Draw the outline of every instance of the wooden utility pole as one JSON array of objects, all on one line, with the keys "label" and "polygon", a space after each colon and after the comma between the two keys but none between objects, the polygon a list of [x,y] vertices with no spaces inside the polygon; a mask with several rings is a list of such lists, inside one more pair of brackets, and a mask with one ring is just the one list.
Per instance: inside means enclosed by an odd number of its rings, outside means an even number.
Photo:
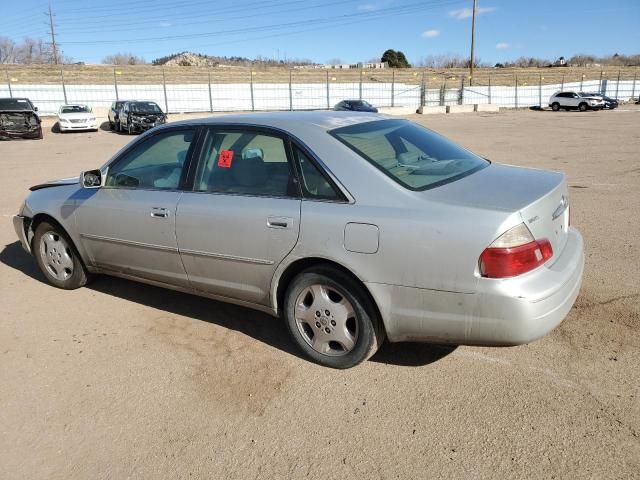
[{"label": "wooden utility pole", "polygon": [[474,57],[475,37],[475,24],[476,12],[477,0],[473,0],[472,19],[471,45],[470,60],[470,72],[469,76],[470,84],[471,85],[473,81]]},{"label": "wooden utility pole", "polygon": [[49,3],[48,13],[49,19],[51,39],[53,54],[53,58],[54,64],[58,64],[58,55],[57,46],[55,38],[55,29],[53,20],[53,16],[51,7],[51,3]]}]

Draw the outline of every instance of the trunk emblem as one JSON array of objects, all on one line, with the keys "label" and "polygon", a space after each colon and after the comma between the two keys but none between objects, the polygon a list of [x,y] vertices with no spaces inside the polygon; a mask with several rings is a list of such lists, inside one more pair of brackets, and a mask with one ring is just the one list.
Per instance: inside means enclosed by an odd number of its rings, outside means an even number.
[{"label": "trunk emblem", "polygon": [[562,195],[560,203],[554,212],[553,211],[552,218],[553,220],[557,219],[566,209],[569,205],[569,203],[568,198],[564,195]]}]

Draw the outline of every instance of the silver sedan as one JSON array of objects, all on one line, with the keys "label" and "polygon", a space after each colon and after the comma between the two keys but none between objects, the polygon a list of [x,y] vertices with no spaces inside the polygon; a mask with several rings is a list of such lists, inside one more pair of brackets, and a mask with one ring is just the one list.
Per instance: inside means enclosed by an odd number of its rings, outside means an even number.
[{"label": "silver sedan", "polygon": [[491,163],[412,122],[366,113],[326,112],[289,112],[230,116],[174,123],[151,130],[123,148],[100,168],[75,177],[34,186],[13,223],[24,248],[33,254],[46,279],[57,288],[72,289],[85,285],[94,274],[108,274],[193,293],[283,316],[294,341],[309,358],[328,367],[349,368],[369,358],[383,342],[416,341],[482,345],[512,345],[530,342],[553,330],[566,317],[580,290],[584,261],[582,236],[570,225],[567,183],[564,174]]}]

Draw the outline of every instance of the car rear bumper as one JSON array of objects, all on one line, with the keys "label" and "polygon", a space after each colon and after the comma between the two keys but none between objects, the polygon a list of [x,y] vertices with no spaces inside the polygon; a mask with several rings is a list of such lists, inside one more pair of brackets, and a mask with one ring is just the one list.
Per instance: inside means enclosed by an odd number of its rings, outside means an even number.
[{"label": "car rear bumper", "polygon": [[23,216],[19,215],[15,215],[13,218],[13,223],[14,229],[23,248],[23,249],[29,253],[31,253],[30,243],[27,237],[26,222],[31,220]]},{"label": "car rear bumper", "polygon": [[430,290],[373,283],[366,283],[380,309],[390,341],[419,341],[474,345],[517,345],[531,342],[547,334],[560,324],[568,314],[576,299],[580,289],[584,265],[583,239],[575,229],[570,229],[565,247],[552,265],[541,267],[527,274],[509,279],[479,279],[477,292],[470,294]]}]

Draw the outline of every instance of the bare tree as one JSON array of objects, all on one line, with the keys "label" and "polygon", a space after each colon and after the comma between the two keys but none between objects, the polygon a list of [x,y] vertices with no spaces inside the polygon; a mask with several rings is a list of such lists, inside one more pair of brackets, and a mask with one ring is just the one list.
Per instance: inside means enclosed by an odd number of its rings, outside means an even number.
[{"label": "bare tree", "polygon": [[102,61],[103,64],[122,65],[141,65],[147,63],[145,59],[139,56],[137,56],[131,53],[118,53],[110,55],[103,58]]},{"label": "bare tree", "polygon": [[15,63],[15,52],[16,46],[15,42],[7,37],[0,37],[0,63]]}]

